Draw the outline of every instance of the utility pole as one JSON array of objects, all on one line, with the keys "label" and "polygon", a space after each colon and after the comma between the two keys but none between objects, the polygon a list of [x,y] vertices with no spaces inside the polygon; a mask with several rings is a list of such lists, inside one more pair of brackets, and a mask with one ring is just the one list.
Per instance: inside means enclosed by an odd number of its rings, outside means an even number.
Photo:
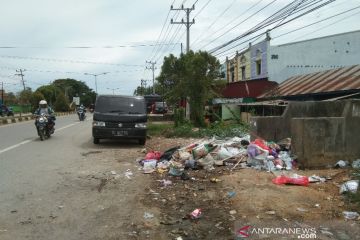
[{"label": "utility pole", "polygon": [[156,68],[155,67],[156,61],[154,62],[151,61],[147,61],[145,62],[151,64],[151,67],[146,67],[146,69],[151,69],[153,74],[153,94],[155,94],[154,81],[155,77],[154,76],[154,72]]},{"label": "utility pole", "polygon": [[183,4],[181,7],[176,9],[172,7],[174,6],[171,6],[171,10],[177,10],[175,11],[184,10],[186,12],[187,18],[185,22],[183,18],[181,21],[182,22],[174,22],[172,18],[171,20],[171,24],[185,24],[187,29],[187,41],[186,52],[188,53],[190,50],[190,29],[191,25],[195,24],[195,20],[193,19],[190,23],[190,12],[194,10],[195,10],[195,5],[192,6],[192,8],[184,8]]},{"label": "utility pole", "polygon": [[[192,6],[192,8],[184,8],[183,4],[181,7],[182,8],[174,9],[172,5],[171,8],[171,10],[177,10],[175,11],[184,10],[186,13],[186,20],[185,22],[183,18],[181,21],[182,22],[174,22],[172,18],[171,20],[171,24],[185,24],[187,29],[187,39],[186,52],[187,54],[190,50],[190,29],[191,25],[195,24],[195,19],[192,20],[192,22],[190,22],[190,12],[194,10],[195,10],[195,5]],[[187,97],[186,102],[186,119],[190,120],[190,110],[189,97]]]},{"label": "utility pole", "polygon": [[18,69],[20,70],[16,70],[16,72],[20,72],[21,73],[17,74],[14,75],[21,76],[21,80],[22,79],[21,81],[23,86],[24,91],[26,89],[25,84],[24,77],[23,79],[24,75],[23,72],[27,71],[24,69]]},{"label": "utility pole", "polygon": [[146,84],[147,80],[143,79],[141,79],[141,92],[142,90],[141,94],[144,95],[145,95],[144,92],[146,89]]}]

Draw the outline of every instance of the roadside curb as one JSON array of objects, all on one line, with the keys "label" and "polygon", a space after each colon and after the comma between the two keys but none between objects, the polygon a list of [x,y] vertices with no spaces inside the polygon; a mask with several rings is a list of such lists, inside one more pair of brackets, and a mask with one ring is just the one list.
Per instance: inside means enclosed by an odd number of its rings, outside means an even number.
[{"label": "roadside curb", "polygon": [[[16,123],[20,122],[33,120],[34,118],[32,114],[28,114],[24,115],[15,117],[6,117],[0,118],[0,126],[3,125],[11,124],[12,123]],[[70,115],[76,113],[74,112],[58,112],[60,113],[56,113],[56,117]]]}]

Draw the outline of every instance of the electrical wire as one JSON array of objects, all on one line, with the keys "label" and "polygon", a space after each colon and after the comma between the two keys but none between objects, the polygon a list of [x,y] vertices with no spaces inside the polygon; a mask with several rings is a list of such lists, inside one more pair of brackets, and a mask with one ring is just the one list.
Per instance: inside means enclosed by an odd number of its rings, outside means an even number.
[{"label": "electrical wire", "polygon": [[[289,34],[303,29],[314,25],[322,22],[333,18],[344,14],[357,9],[360,8],[360,6],[358,6],[353,8],[342,12],[331,16],[320,20],[307,25],[301,27],[290,31],[276,36],[271,39],[275,39]],[[345,17],[337,21],[326,26],[321,28],[322,29],[329,26],[333,25],[339,22],[340,21],[344,20],[353,16],[360,13],[360,12],[357,12],[353,14]],[[315,30],[315,31],[308,34],[307,35],[311,34],[319,30]],[[300,38],[304,37],[305,36],[301,36]]]},{"label": "electrical wire", "polygon": [[[222,34],[218,36],[213,40],[206,44],[200,47],[200,49],[202,49],[209,45],[221,37],[228,33],[232,30],[237,27],[257,14],[273,3],[278,0],[273,0],[273,1],[251,15],[243,20],[239,23],[238,23],[233,27],[226,31]],[[265,0],[260,0],[254,4],[247,9],[239,15],[230,21],[226,24],[225,23],[225,27],[232,23],[237,19],[238,19],[262,2]],[[211,35],[214,35],[220,31],[224,30],[224,27],[222,27],[220,28]]]},{"label": "electrical wire", "polygon": [[[260,23],[262,24],[258,24],[244,33],[237,37],[231,40],[226,43],[219,46],[209,51],[212,53],[219,51],[221,49],[231,45],[235,43],[239,40],[260,30],[280,20],[282,20],[278,18],[274,14],[262,22]],[[316,6],[307,11],[303,12],[300,14],[292,18],[291,19],[281,23],[270,29],[271,30],[275,29],[284,25],[299,18],[316,10],[336,0],[330,0],[326,2]],[[224,51],[227,51],[234,48],[238,46],[240,44],[236,44],[238,45],[233,46],[226,50]],[[279,13],[282,14],[284,13]]]},{"label": "electrical wire", "polygon": [[79,60],[64,59],[46,58],[32,57],[16,56],[0,55],[0,58],[16,59],[29,60],[43,61],[54,62],[72,63],[81,64],[94,64],[109,65],[116,66],[135,67],[144,67],[144,65],[126,64],[121,64],[102,62],[85,61]]},{"label": "electrical wire", "polygon": [[192,46],[196,44],[198,40],[202,37],[204,33],[210,29],[211,29],[212,26],[217,22],[219,18],[223,16],[233,5],[237,0],[233,0],[233,1],[220,15],[216,18],[215,19],[208,27],[204,29],[205,30],[201,32],[191,45],[192,45]]}]

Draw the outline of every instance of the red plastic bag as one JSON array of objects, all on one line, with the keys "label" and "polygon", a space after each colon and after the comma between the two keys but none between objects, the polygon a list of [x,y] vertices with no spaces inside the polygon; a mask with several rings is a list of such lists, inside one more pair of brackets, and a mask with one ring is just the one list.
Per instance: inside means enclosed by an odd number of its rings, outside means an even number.
[{"label": "red plastic bag", "polygon": [[162,155],[162,153],[158,151],[151,151],[147,153],[145,157],[145,159],[150,160],[148,159],[153,159],[160,160],[160,158]]},{"label": "red plastic bag", "polygon": [[268,150],[269,152],[270,149],[267,145],[265,141],[261,139],[256,139],[251,143],[255,144],[261,148],[265,150]]},{"label": "red plastic bag", "polygon": [[272,180],[273,183],[276,184],[280,185],[283,184],[291,184],[295,185],[308,186],[309,182],[308,177],[304,176],[289,177],[282,175],[281,175]]}]

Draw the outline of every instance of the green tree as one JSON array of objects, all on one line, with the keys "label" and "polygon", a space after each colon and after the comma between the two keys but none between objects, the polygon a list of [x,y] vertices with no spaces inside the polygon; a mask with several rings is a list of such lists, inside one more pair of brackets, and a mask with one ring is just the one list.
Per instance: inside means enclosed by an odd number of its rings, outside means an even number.
[{"label": "green tree", "polygon": [[191,119],[196,126],[204,126],[204,109],[206,102],[217,94],[217,91],[214,91],[216,85],[215,81],[219,76],[219,61],[213,56],[206,52],[199,51],[195,53],[191,51],[189,53],[183,54],[178,58],[173,55],[164,58],[164,62],[161,71],[160,75],[157,79],[161,86],[164,92],[164,98],[171,103],[176,103],[182,98],[189,97],[190,101],[189,101],[191,113]]},{"label": "green tree", "polygon": [[18,103],[18,101],[14,93],[12,92],[8,92],[7,94],[6,92],[6,97],[4,97],[5,104],[8,105],[13,105]]},{"label": "green tree", "polygon": [[25,104],[29,104],[31,103],[32,93],[32,89],[28,87],[24,90],[18,93],[18,97],[20,102],[20,104],[25,105]]},{"label": "green tree", "polygon": [[91,103],[94,103],[96,98],[96,93],[91,89],[87,86],[85,82],[80,81],[73,79],[58,79],[53,82],[53,85],[59,88],[60,90],[66,97],[69,102],[72,102],[74,96],[75,97],[80,97],[80,102],[87,106]]},{"label": "green tree", "polygon": [[69,102],[68,100],[63,93],[60,92],[59,95],[58,95],[54,105],[55,111],[57,111],[64,112],[69,111],[70,107],[69,106]]},{"label": "green tree", "polygon": [[45,85],[38,88],[35,92],[38,92],[42,94],[44,98],[42,99],[44,99],[48,102],[50,106],[53,106],[56,100],[57,96],[60,92],[60,89],[52,84],[50,85]]},{"label": "green tree", "polygon": [[36,91],[32,94],[31,103],[32,107],[32,111],[35,111],[38,106],[40,101],[46,98],[44,96],[40,91]]}]

